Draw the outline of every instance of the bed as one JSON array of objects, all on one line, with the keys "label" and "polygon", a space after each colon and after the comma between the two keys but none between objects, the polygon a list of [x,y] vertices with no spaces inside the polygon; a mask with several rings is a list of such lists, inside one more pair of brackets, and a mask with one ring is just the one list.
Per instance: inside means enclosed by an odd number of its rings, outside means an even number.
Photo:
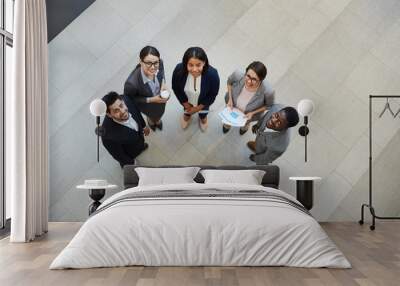
[{"label": "bed", "polygon": [[[295,198],[279,189],[279,169],[276,165],[247,167],[237,166],[170,166],[156,167],[124,166],[124,184],[125,190],[114,195],[103,202],[95,213],[91,215],[71,241],[50,265],[50,269],[113,267],[134,265],[155,266],[276,266],[350,268],[350,264],[343,254],[330,239],[318,223],[310,214]],[[182,181],[176,173],[191,169],[191,181]],[[249,180],[248,174],[255,174]]]}]

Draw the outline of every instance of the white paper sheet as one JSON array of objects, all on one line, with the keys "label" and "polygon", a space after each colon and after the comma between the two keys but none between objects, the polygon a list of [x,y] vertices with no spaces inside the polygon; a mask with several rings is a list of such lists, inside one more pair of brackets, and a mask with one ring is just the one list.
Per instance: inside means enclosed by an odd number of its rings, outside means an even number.
[{"label": "white paper sheet", "polygon": [[231,109],[227,107],[225,109],[220,112],[219,113],[220,119],[221,117],[223,123],[227,124],[232,126],[241,127],[245,126],[247,120],[243,112],[236,108]]}]

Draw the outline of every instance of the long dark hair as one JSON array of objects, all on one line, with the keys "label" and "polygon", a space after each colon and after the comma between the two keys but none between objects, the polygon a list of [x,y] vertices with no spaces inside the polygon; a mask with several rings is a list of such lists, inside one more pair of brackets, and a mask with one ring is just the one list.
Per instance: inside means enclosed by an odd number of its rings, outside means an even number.
[{"label": "long dark hair", "polygon": [[207,70],[209,66],[209,63],[207,55],[203,49],[199,47],[189,47],[185,52],[182,59],[183,68],[182,70],[184,74],[188,74],[187,67],[188,63],[191,58],[194,58],[199,60],[205,63],[204,68],[203,66],[202,74],[204,74]]},{"label": "long dark hair", "polygon": [[[142,62],[146,56],[151,55],[158,57],[160,60],[160,54],[158,50],[155,47],[151,46],[148,45],[141,49],[140,54],[139,52],[139,57]],[[136,66],[138,67],[141,65],[139,64]]]},{"label": "long dark hair", "polygon": [[260,82],[264,80],[267,74],[267,69],[265,65],[261,62],[257,61],[255,61],[248,65],[247,69],[246,67],[246,72],[250,69],[252,69],[257,75],[260,80]]}]

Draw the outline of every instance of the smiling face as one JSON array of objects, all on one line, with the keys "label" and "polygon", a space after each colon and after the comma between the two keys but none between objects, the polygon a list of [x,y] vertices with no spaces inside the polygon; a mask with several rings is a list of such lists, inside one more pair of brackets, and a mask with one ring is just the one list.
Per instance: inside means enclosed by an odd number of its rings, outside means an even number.
[{"label": "smiling face", "polygon": [[149,54],[142,60],[140,61],[141,67],[144,73],[147,77],[152,78],[157,74],[159,68],[160,60],[157,56],[156,56]]},{"label": "smiling face", "polygon": [[248,90],[256,90],[260,85],[261,81],[255,71],[249,68],[245,75],[245,85]]},{"label": "smiling face", "polygon": [[195,78],[201,75],[204,67],[205,66],[205,62],[198,59],[192,57],[192,58],[189,59],[187,66],[188,73],[189,73]]},{"label": "smiling face", "polygon": [[129,116],[128,109],[124,101],[120,99],[117,99],[113,104],[108,107],[107,115],[113,119],[120,122],[125,121],[129,119]]},{"label": "smiling face", "polygon": [[281,131],[287,128],[288,123],[287,121],[286,114],[285,112],[281,110],[281,111],[273,113],[269,120],[267,122],[266,126],[271,129],[278,131]]}]

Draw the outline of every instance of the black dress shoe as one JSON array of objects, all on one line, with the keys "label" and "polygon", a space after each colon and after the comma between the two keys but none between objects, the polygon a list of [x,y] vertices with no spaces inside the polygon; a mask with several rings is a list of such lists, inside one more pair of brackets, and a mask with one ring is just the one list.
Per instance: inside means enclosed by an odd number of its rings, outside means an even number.
[{"label": "black dress shoe", "polygon": [[158,124],[157,123],[155,127],[159,129],[161,131],[163,128],[163,124],[161,120]]},{"label": "black dress shoe", "polygon": [[251,161],[255,162],[255,154],[251,154],[249,157],[249,158]]},{"label": "black dress shoe", "polygon": [[222,129],[224,134],[228,132],[230,129],[230,128],[225,127],[225,126],[224,124]]},{"label": "black dress shoe", "polygon": [[241,135],[245,134],[248,130],[248,126],[247,128],[242,128],[242,126],[239,130],[239,134]]}]

